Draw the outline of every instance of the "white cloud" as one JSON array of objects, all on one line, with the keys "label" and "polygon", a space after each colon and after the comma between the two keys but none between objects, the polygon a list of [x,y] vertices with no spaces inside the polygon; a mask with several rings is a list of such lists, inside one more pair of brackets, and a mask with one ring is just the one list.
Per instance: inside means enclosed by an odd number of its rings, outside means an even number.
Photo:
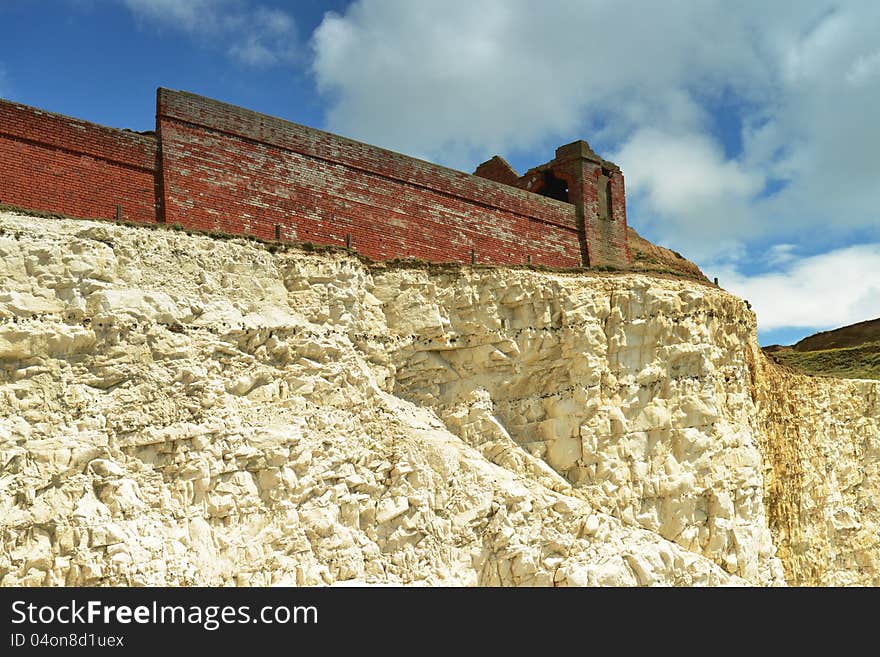
[{"label": "white cloud", "polygon": [[846,74],[846,79],[848,83],[856,86],[860,86],[870,82],[880,76],[880,50],[866,55],[860,55],[852,65]]},{"label": "white cloud", "polygon": [[664,231],[680,234],[686,232],[702,241],[709,241],[713,247],[705,250],[711,252],[715,245],[711,240],[718,232],[712,221],[705,221],[722,207],[729,218],[735,218],[739,227],[744,230],[754,220],[749,211],[749,201],[763,189],[765,182],[763,175],[758,171],[746,169],[736,161],[726,159],[722,151],[714,141],[701,134],[688,133],[673,135],[649,128],[636,131],[613,157],[624,167],[628,195],[644,198],[649,206],[665,218]]},{"label": "white cloud", "polygon": [[765,259],[768,264],[772,266],[777,267],[788,264],[796,260],[797,256],[795,252],[797,248],[795,244],[782,243],[771,246],[767,251],[765,255]]},{"label": "white cloud", "polygon": [[[451,0],[413,3],[406,0],[363,0],[350,6],[343,15],[329,13],[313,35],[314,67],[319,87],[334,100],[328,118],[332,128],[411,152],[425,152],[447,159],[489,154],[494,150],[529,149],[549,138],[579,138],[583,119],[614,112],[610,134],[645,123],[666,128],[699,122],[705,114],[685,89],[686,71],[698,63],[697,75],[712,89],[722,81],[739,84],[734,64],[752,56],[737,50],[738,41],[725,35],[712,12],[688,2],[647,3],[639,7],[597,1],[561,0],[536,4],[526,0]],[[707,62],[717,63],[720,69],[717,80]],[[694,17],[682,22],[682,15]]]},{"label": "white cloud", "polygon": [[[748,300],[757,314],[760,330],[769,330],[786,327],[806,327],[814,329],[829,329],[880,316],[880,242],[844,248],[790,262],[781,270],[754,276],[746,276],[732,269],[719,270],[720,283],[727,289]],[[778,245],[783,252],[788,252],[791,245]]]},{"label": "white cloud", "polygon": [[[571,65],[563,62],[551,67],[554,52],[540,53],[532,61],[516,55],[516,43],[529,40],[516,3],[452,0],[445,6],[395,0],[383,3],[354,3],[344,17],[329,13],[314,34],[314,68],[319,89],[336,99],[328,114],[330,128],[403,151],[448,160],[467,161],[475,152],[532,147],[544,132],[566,132],[576,128],[581,108],[576,95],[557,83]],[[541,13],[535,10],[533,19],[541,21]],[[531,87],[527,100],[523,96],[527,86]],[[520,125],[522,130],[511,130],[512,125]],[[539,124],[537,132],[530,127]]]},{"label": "white cloud", "polygon": [[225,44],[228,54],[241,63],[253,66],[263,66],[296,61],[301,57],[301,50],[295,21],[292,16],[278,9],[252,4],[244,0],[123,0],[124,4],[139,18],[162,27],[186,32],[194,36]]},{"label": "white cloud", "polygon": [[[328,128],[345,134],[466,169],[496,153],[510,156],[530,150],[553,155],[553,146],[586,137],[599,151],[618,158],[626,176],[637,227],[678,250],[708,258],[758,238],[800,243],[828,239],[828,232],[876,227],[880,150],[880,61],[876,36],[880,31],[880,3],[856,0],[842,5],[828,0],[765,3],[754,0],[732,3],[723,0],[616,3],[605,0],[550,0],[537,4],[528,0],[455,0],[411,2],[407,0],[358,0],[341,14],[329,13],[312,37],[316,84],[329,102]],[[727,135],[741,131],[742,151],[721,143],[716,122],[718,106],[726,107]]]},{"label": "white cloud", "polygon": [[259,7],[250,13],[249,19],[242,19],[243,24],[239,26],[241,33],[240,40],[229,48],[230,54],[244,63],[257,66],[274,64],[285,61],[291,61],[299,57],[299,49],[296,26],[293,17],[279,10]]},{"label": "white cloud", "polygon": [[229,3],[222,0],[123,0],[125,5],[139,16],[180,29],[194,32],[202,30],[210,32],[218,28],[219,18],[218,12],[228,7]]}]

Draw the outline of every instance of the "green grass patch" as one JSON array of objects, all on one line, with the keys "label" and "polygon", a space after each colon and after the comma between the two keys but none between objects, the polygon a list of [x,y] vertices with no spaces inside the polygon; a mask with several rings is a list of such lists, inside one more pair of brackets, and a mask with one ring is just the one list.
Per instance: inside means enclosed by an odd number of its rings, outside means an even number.
[{"label": "green grass patch", "polygon": [[830,376],[841,378],[852,378],[880,380],[880,341],[868,343],[854,347],[801,352],[787,349],[771,352],[770,357],[807,374]]}]

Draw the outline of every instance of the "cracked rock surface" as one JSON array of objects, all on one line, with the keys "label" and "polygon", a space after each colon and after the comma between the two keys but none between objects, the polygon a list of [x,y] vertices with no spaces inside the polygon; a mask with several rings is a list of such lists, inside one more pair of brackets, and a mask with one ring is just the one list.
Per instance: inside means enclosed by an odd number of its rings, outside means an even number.
[{"label": "cracked rock surface", "polygon": [[346,583],[489,585],[686,585],[877,584],[880,421],[877,383],[811,379],[776,370],[756,347],[754,317],[741,300],[708,285],[641,275],[558,274],[528,270],[369,267],[352,256],[272,249],[244,240],[217,240],[174,231],[10,214],[0,214],[0,585],[320,585]]}]

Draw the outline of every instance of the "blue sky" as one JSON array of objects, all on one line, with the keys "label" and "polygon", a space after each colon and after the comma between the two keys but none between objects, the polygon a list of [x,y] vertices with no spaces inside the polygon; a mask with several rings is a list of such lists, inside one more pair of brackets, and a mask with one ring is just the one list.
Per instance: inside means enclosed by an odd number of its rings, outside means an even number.
[{"label": "blue sky", "polygon": [[625,170],[629,222],[646,237],[685,254],[728,289],[750,300],[758,314],[761,343],[789,343],[812,332],[880,316],[880,19],[880,2],[675,0],[622,3],[588,0],[385,0],[276,2],[263,0],[0,0],[0,96],[119,128],[152,129],[156,86],[185,89],[469,171],[496,152],[521,171],[552,158],[555,147],[582,137]]}]

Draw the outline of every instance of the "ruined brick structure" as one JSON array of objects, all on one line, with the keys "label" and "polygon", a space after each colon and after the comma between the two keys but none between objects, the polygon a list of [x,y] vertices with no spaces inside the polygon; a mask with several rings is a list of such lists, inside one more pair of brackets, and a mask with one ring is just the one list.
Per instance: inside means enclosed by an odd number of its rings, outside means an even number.
[{"label": "ruined brick structure", "polygon": [[571,203],[576,207],[576,217],[583,262],[587,265],[623,266],[630,262],[627,239],[624,183],[622,172],[618,166],[597,156],[586,141],[577,141],[556,149],[556,159],[531,169],[522,176],[518,175],[503,158],[496,156],[476,168],[475,175]]},{"label": "ruined brick structure", "polygon": [[555,159],[520,176],[500,157],[491,158],[472,175],[185,92],[158,89],[155,134],[111,129],[0,99],[0,202],[75,216],[176,224],[189,228],[321,244],[347,245],[376,260],[413,257],[426,260],[504,264],[539,264],[557,267],[609,265],[623,267],[629,264],[623,179],[619,168],[597,156],[583,140],[558,148]]}]

